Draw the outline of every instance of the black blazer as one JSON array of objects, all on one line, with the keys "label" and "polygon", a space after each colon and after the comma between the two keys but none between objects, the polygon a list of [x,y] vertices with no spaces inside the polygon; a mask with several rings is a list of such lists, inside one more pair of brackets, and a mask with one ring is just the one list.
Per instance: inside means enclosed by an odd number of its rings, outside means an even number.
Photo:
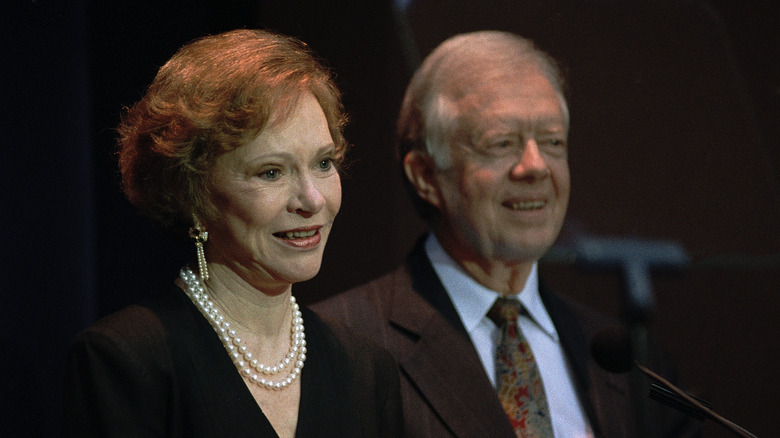
[{"label": "black blazer", "polygon": [[[401,391],[408,436],[440,438],[515,437],[513,432],[473,345],[453,305],[426,256],[421,238],[403,266],[380,278],[312,306],[319,313],[339,320],[388,349],[398,361],[401,369]],[[604,371],[594,363],[589,354],[589,339],[597,330],[613,322],[542,288],[541,297],[555,325],[574,376],[577,392],[596,436],[607,438],[623,438],[636,436],[627,375],[615,375]],[[671,409],[659,405],[653,407],[653,421],[662,436],[672,438],[699,436],[699,426]],[[667,376],[674,376],[660,355],[654,355],[651,367]]]},{"label": "black blazer", "polygon": [[[174,286],[162,296],[141,305],[132,306],[99,321],[76,337],[69,352],[65,387],[63,436],[71,437],[277,437],[276,433],[256,403],[213,329],[181,290]],[[402,435],[402,424],[397,365],[387,352],[353,335],[339,324],[325,323],[314,312],[302,307],[307,343],[307,359],[301,375],[301,399],[296,437],[391,437]]]}]

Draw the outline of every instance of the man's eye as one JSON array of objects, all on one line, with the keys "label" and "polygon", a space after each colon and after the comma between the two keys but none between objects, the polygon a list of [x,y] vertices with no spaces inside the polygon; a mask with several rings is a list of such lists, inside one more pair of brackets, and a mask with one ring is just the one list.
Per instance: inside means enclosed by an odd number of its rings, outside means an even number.
[{"label": "man's eye", "polygon": [[541,150],[545,153],[551,156],[556,157],[566,157],[568,153],[568,148],[566,139],[562,138],[548,138],[548,139],[539,140],[538,144]]},{"label": "man's eye", "polygon": [[564,139],[551,137],[552,138],[543,138],[538,141],[539,144],[545,144],[553,146],[564,146],[566,143]]},{"label": "man's eye", "polygon": [[517,147],[517,142],[510,139],[504,139],[491,142],[485,150],[489,155],[496,155],[501,156],[512,152],[513,149]]}]

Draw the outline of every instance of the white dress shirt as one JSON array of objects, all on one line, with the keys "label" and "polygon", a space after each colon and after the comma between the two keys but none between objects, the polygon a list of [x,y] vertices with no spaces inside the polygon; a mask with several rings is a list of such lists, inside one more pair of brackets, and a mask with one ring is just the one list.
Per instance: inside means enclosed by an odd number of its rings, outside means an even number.
[{"label": "white dress shirt", "polygon": [[[541,300],[538,288],[537,266],[535,263],[524,288],[518,298],[528,311],[530,317],[519,315],[518,325],[528,341],[539,367],[551,415],[555,438],[592,438],[593,433],[577,396],[573,379],[555,328]],[[496,382],[495,358],[499,335],[498,327],[487,317],[488,311],[501,293],[489,289],[476,282],[446,253],[434,235],[430,234],[425,244],[425,250],[437,274],[449,296],[477,351],[488,376],[495,388]]]}]

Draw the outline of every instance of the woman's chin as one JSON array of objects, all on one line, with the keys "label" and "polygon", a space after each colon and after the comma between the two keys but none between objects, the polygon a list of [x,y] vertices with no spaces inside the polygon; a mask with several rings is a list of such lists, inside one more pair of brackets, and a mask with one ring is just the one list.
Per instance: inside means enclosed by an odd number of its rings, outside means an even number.
[{"label": "woman's chin", "polygon": [[321,267],[321,261],[320,263],[312,264],[301,266],[297,269],[294,268],[289,270],[287,278],[288,278],[290,283],[295,283],[304,282],[310,280],[316,276],[319,272]]}]

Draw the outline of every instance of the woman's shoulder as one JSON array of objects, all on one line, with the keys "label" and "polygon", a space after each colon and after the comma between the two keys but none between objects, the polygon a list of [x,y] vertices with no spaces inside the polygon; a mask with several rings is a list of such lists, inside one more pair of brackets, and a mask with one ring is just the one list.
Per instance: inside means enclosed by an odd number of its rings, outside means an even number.
[{"label": "woman's shoulder", "polygon": [[143,300],[102,317],[76,335],[72,341],[73,345],[84,343],[92,344],[96,343],[122,345],[135,348],[145,345],[150,346],[156,342],[164,340],[170,336],[171,327],[178,326],[175,321],[187,316],[192,312],[186,307],[188,301],[181,299],[186,297],[176,286],[172,285]]}]

